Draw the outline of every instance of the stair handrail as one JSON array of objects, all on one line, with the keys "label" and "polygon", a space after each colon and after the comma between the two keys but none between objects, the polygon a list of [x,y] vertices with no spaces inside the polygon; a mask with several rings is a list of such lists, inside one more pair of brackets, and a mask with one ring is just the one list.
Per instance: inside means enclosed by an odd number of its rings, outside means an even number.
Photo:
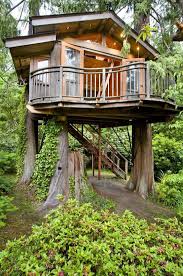
[{"label": "stair handrail", "polygon": [[[117,158],[119,158],[114,152],[114,151],[118,154],[122,157],[125,162],[125,167],[124,171],[123,168],[122,168],[116,163],[106,154],[104,153],[106,152],[102,152],[102,155],[106,158],[119,170],[124,174],[125,174],[125,177],[127,177],[128,171],[128,160],[119,153],[118,152],[117,150],[113,148],[113,150],[115,151],[110,150],[114,156],[115,154]],[[87,140],[93,147],[97,149],[95,144],[85,135],[80,131],[79,126],[78,128],[75,124],[75,126],[72,124],[71,126],[78,132],[83,136],[83,138]],[[89,129],[85,126],[85,127],[91,134],[91,130]],[[95,131],[97,135],[99,134],[97,133],[99,132]],[[112,148],[112,145],[111,146]]]}]

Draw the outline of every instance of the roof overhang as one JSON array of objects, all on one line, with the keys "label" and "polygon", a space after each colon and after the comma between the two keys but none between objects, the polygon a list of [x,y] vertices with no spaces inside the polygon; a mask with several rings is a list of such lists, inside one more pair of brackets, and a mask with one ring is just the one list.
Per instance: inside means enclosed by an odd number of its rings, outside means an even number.
[{"label": "roof overhang", "polygon": [[[90,29],[92,28],[92,23],[95,29],[97,23],[99,27],[99,30],[103,22],[104,23],[106,28],[107,24],[109,24],[111,28],[115,26],[116,26],[123,30],[127,27],[126,23],[112,11],[106,11],[108,12],[86,13],[80,13],[66,14],[58,15],[40,16],[36,16],[31,18],[34,33],[49,32],[51,32],[58,31],[61,25],[67,26],[67,24],[74,24],[79,23],[81,28],[82,21],[84,24],[89,23]],[[140,40],[142,39],[138,39],[138,34],[136,31],[131,28],[129,28],[129,37],[130,37],[136,41],[138,40],[138,44],[140,45],[148,51],[152,56],[156,58],[159,54],[157,50],[151,45],[146,41]],[[65,33],[70,32],[70,28],[66,27]],[[112,20],[112,25],[111,23]]]},{"label": "roof overhang", "polygon": [[56,40],[56,34],[46,34],[42,35],[37,35],[23,36],[12,38],[8,38],[5,43],[5,46],[9,48],[12,56],[15,68],[17,72],[18,76],[20,75],[24,78],[28,76],[28,71],[30,64],[30,57],[33,56],[41,54],[41,55],[45,54],[49,54],[53,47]]},{"label": "roof overhang", "polygon": [[6,47],[9,48],[25,47],[26,46],[49,42],[56,41],[56,34],[44,34],[42,35],[37,35],[23,36],[12,38],[7,38],[5,44]]}]

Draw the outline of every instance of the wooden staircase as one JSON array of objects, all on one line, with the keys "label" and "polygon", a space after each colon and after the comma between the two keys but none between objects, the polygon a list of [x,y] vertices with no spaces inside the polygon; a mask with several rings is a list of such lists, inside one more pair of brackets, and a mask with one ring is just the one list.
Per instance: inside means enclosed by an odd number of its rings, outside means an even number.
[{"label": "wooden staircase", "polygon": [[[109,142],[106,138],[101,137],[101,159],[104,164],[118,177],[125,179],[127,178],[128,170],[128,160],[118,151]],[[84,148],[94,155],[97,160],[99,155],[98,144],[98,140],[99,136],[98,131],[94,128],[90,126],[85,126],[81,129],[76,125],[69,124],[68,129],[69,133],[81,143]]]}]

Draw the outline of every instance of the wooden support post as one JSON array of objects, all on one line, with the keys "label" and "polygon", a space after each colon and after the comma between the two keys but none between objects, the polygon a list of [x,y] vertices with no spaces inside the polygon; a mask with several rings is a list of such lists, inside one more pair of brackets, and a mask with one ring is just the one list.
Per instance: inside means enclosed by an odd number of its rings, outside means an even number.
[{"label": "wooden support post", "polygon": [[132,170],[131,181],[130,179],[132,189],[134,190],[144,198],[147,198],[148,195],[153,193],[154,191],[154,168],[153,161],[152,138],[152,132],[151,125],[146,123],[147,122],[137,122],[132,125],[133,152],[133,166]]},{"label": "wooden support post", "polygon": [[51,182],[49,190],[48,197],[41,209],[47,209],[56,207],[59,203],[59,201],[57,198],[58,195],[62,195],[64,196],[64,200],[65,202],[68,198],[69,194],[69,189],[68,168],[68,128],[67,123],[66,121],[62,123],[63,128],[58,138],[59,140],[58,149],[58,153],[60,158],[57,163],[55,173],[51,180]]},{"label": "wooden support post", "polygon": [[98,136],[98,180],[102,179],[101,178],[101,129],[99,125]]},{"label": "wooden support post", "polygon": [[92,156],[92,176],[95,176],[95,161],[93,153]]}]

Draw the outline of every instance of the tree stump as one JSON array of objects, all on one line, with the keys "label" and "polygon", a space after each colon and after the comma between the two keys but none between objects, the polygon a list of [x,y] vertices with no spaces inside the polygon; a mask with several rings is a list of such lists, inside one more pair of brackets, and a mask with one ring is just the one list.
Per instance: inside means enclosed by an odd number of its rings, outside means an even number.
[{"label": "tree stump", "polygon": [[78,201],[80,200],[82,185],[82,178],[84,175],[84,166],[83,155],[78,151],[74,151],[69,153],[68,164],[69,164],[68,169],[68,173],[69,177],[74,177],[75,189],[75,197]]}]

